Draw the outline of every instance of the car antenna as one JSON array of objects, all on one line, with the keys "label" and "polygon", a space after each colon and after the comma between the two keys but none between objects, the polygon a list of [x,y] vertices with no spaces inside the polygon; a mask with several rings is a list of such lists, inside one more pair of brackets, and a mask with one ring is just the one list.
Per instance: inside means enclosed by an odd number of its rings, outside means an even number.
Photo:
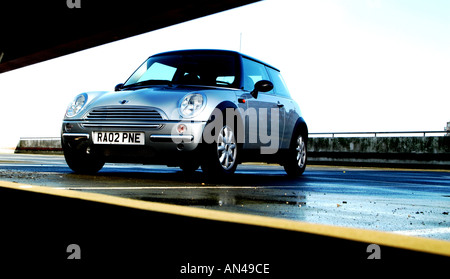
[{"label": "car antenna", "polygon": [[239,52],[243,51],[242,50],[242,32],[240,32],[240,39],[239,48]]}]

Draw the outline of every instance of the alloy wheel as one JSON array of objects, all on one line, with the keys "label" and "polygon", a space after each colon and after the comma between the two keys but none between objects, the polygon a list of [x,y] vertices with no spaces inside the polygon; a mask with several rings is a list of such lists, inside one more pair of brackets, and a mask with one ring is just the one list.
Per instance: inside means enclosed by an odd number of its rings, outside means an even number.
[{"label": "alloy wheel", "polygon": [[296,156],[298,166],[301,168],[303,168],[306,162],[306,147],[302,136],[300,135],[297,139],[296,152],[297,150],[297,158]]},{"label": "alloy wheel", "polygon": [[224,170],[230,170],[234,166],[236,162],[237,148],[236,142],[233,130],[227,126],[223,126],[221,130],[218,137],[217,142],[217,153],[219,160],[220,164]]}]

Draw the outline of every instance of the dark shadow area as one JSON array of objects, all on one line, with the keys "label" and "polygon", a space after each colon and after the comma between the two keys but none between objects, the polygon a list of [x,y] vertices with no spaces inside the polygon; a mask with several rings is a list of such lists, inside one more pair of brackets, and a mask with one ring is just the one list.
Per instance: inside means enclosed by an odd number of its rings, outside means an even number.
[{"label": "dark shadow area", "polygon": [[[371,255],[366,250],[369,244],[360,242],[299,232],[258,226],[216,221],[148,211],[76,199],[67,198],[12,189],[0,188],[0,211],[11,213],[3,215],[0,242],[1,248],[0,255],[4,268],[9,263],[54,265],[79,268],[88,267],[90,271],[107,267],[106,272],[121,269],[131,272],[145,272],[150,275],[164,274],[164,278],[179,278],[181,265],[213,265],[224,270],[226,264],[261,263],[269,265],[270,274],[259,274],[257,278],[281,278],[288,275],[297,276],[304,273],[304,265],[310,263],[324,265],[339,263],[338,270],[346,270],[345,276],[355,271],[355,264],[376,264],[366,259]],[[411,261],[426,261],[427,265],[414,266],[415,273],[421,266],[429,271],[430,265],[439,265],[449,259],[440,256],[389,247],[381,245],[381,259],[398,265],[399,261],[411,264]],[[81,250],[81,260],[67,260],[71,253],[66,251],[70,244],[77,244]],[[211,278],[229,278],[229,275],[218,272]],[[324,273],[335,275],[337,269],[333,268]],[[404,268],[401,274],[412,269]],[[16,270],[16,275],[23,270]]]},{"label": "dark shadow area", "polygon": [[[134,0],[122,1],[92,0],[54,0],[44,1],[25,0],[21,1],[7,1],[2,4],[1,9],[0,26],[2,26],[2,39],[0,43],[0,73],[4,72],[97,46],[183,22],[241,6],[257,1],[254,0],[229,0],[215,1],[201,0],[179,1],[162,1],[158,2]],[[68,3],[74,3],[76,7],[69,8]]]}]

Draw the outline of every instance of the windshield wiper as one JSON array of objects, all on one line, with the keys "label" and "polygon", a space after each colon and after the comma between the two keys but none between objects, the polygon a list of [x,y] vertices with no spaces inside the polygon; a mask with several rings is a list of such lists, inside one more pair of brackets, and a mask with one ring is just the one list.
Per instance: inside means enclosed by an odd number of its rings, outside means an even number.
[{"label": "windshield wiper", "polygon": [[145,80],[147,81],[143,81],[127,85],[123,86],[123,88],[129,88],[139,86],[156,85],[167,85],[171,87],[173,86],[172,82],[167,80]]}]

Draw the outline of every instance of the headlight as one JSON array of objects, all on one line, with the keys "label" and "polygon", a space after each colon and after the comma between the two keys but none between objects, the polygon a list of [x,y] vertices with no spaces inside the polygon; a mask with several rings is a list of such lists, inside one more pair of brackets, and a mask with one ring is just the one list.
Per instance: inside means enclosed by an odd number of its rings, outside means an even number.
[{"label": "headlight", "polygon": [[66,112],[66,116],[68,117],[72,117],[78,114],[84,106],[86,103],[88,98],[87,94],[84,93],[77,96],[68,107]]},{"label": "headlight", "polygon": [[182,117],[186,118],[190,118],[194,117],[200,113],[203,109],[205,107],[206,101],[206,97],[203,95],[199,93],[193,93],[187,95],[180,100],[179,105],[179,112]]}]

